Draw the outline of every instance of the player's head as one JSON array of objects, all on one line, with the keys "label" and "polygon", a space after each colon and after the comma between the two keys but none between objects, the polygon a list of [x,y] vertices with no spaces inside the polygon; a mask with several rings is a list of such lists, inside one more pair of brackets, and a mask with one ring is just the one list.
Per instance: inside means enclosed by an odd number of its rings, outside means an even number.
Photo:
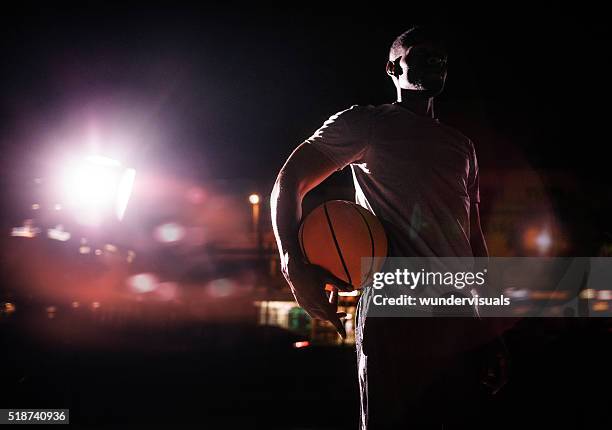
[{"label": "player's head", "polygon": [[429,98],[437,95],[443,90],[446,79],[447,69],[447,54],[443,42],[429,29],[422,27],[415,27],[398,36],[392,44],[389,53],[389,60],[386,67],[387,73],[393,80],[395,85],[400,89],[409,90],[417,95]]}]

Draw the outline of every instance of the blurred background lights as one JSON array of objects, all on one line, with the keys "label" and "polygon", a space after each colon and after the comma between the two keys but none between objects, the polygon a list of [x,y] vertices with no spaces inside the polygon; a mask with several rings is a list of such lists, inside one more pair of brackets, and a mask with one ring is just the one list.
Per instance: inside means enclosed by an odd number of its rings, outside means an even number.
[{"label": "blurred background lights", "polygon": [[308,341],[297,341],[299,342],[294,342],[293,346],[295,347],[293,348],[304,348],[309,346],[310,344],[310,342]]},{"label": "blurred background lights", "polygon": [[548,252],[551,247],[552,243],[552,238],[550,232],[547,230],[543,230],[536,236],[535,243],[537,248],[540,253],[544,253]]},{"label": "blurred background lights", "polygon": [[599,290],[597,294],[597,299],[600,300],[612,300],[612,290]]},{"label": "blurred background lights", "polygon": [[596,290],[592,289],[586,289],[582,291],[581,291],[579,295],[580,298],[585,299],[593,299],[595,298],[597,293]]},{"label": "blurred background lights", "polygon": [[40,232],[40,228],[34,226],[33,221],[34,220],[28,219],[24,221],[22,226],[12,228],[11,233],[11,237],[18,237],[33,238],[37,236]]},{"label": "blurred background lights", "polygon": [[63,226],[61,224],[54,227],[56,228],[51,228],[47,230],[47,235],[50,239],[64,242],[67,241],[71,238],[71,234],[69,232],[65,231],[64,230]]},{"label": "blurred background lights", "polygon": [[525,300],[529,298],[529,292],[527,289],[513,288],[512,287],[505,290],[505,294],[509,297],[513,299],[521,300]]},{"label": "blurred background lights", "polygon": [[352,290],[354,291],[346,292],[338,292],[339,296],[346,297],[353,297],[361,295],[359,294],[361,293],[357,290]]},{"label": "blurred background lights", "polygon": [[260,200],[260,196],[257,194],[251,194],[249,197],[249,202],[254,205],[257,204],[259,204]]},{"label": "blurred background lights", "polygon": [[185,234],[185,228],[177,223],[166,223],[157,227],[154,232],[154,236],[157,241],[164,243],[171,243],[179,241],[184,238]]},{"label": "blurred background lights", "polygon": [[549,228],[545,227],[544,228],[538,227],[530,227],[524,232],[523,239],[523,243],[525,248],[540,255],[546,255],[551,251],[553,244],[552,234]]},{"label": "blurred background lights", "polygon": [[122,168],[119,162],[109,158],[98,156],[92,156],[81,159],[73,160],[67,164],[63,170],[61,181],[63,203],[71,208],[80,223],[87,225],[97,225],[101,223],[104,217],[113,211],[118,220],[122,220],[132,189],[135,176],[135,170]]},{"label": "blurred background lights", "polygon": [[609,303],[605,301],[599,301],[593,304],[593,311],[599,312],[608,311],[609,309]]},{"label": "blurred background lights", "polygon": [[233,294],[236,288],[235,282],[230,279],[225,278],[221,278],[212,281],[208,284],[207,289],[210,295],[216,298],[222,298],[227,297]]},{"label": "blurred background lights", "polygon": [[177,294],[178,287],[177,283],[173,282],[163,282],[158,284],[156,294],[158,299],[164,301],[169,301],[175,299]]},{"label": "blurred background lights", "polygon": [[156,276],[150,273],[142,273],[130,277],[127,280],[128,287],[135,293],[146,293],[154,291],[158,285],[158,281]]}]

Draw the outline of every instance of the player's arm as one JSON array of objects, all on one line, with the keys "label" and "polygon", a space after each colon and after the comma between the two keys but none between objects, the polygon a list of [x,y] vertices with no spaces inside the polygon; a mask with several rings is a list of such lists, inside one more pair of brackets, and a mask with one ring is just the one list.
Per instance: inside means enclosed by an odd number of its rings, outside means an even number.
[{"label": "player's arm", "polygon": [[479,171],[477,158],[475,148],[470,140],[470,168],[468,180],[468,193],[470,201],[470,243],[474,257],[488,257],[488,250],[481,226],[480,217],[480,210]]},{"label": "player's arm", "polygon": [[325,292],[325,283],[331,283],[341,290],[353,289],[350,285],[338,279],[320,267],[306,263],[302,254],[298,239],[299,224],[302,216],[302,200],[306,194],[337,170],[337,166],[328,158],[310,144],[304,143],[294,150],[278,174],[271,196],[270,204],[273,228],[281,258],[281,268],[299,305],[307,311],[311,317],[330,321],[341,335],[345,336],[344,328],[339,318],[344,315],[336,314],[336,307],[328,302]]},{"label": "player's arm", "polygon": [[488,250],[481,226],[479,207],[479,202],[471,202],[470,207],[470,243],[474,257],[489,257]]}]

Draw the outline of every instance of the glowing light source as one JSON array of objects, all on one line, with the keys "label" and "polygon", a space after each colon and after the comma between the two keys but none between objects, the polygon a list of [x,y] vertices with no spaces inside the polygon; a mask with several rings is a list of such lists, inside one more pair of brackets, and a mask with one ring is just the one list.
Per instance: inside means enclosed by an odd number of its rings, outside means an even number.
[{"label": "glowing light source", "polygon": [[541,255],[545,255],[551,250],[553,243],[552,235],[548,227],[543,228],[531,227],[526,230],[523,237],[524,244],[526,248],[535,251]]},{"label": "glowing light source", "polygon": [[347,292],[339,291],[338,294],[339,296],[346,297],[352,297],[359,296],[360,292],[357,290],[352,290],[354,291]]},{"label": "glowing light source", "polygon": [[128,278],[127,283],[131,290],[137,293],[147,293],[153,291],[157,288],[158,284],[158,280],[153,274],[149,273],[141,273]]},{"label": "glowing light source", "polygon": [[596,290],[592,289],[586,289],[582,291],[581,291],[579,295],[580,298],[585,299],[593,299],[595,298],[597,293]]},{"label": "glowing light source", "polygon": [[522,289],[510,287],[512,288],[506,288],[505,293],[508,297],[519,300],[524,299],[528,299],[529,297],[529,291],[526,289]]},{"label": "glowing light source", "polygon": [[251,194],[249,197],[249,202],[254,205],[259,204],[260,200],[260,196],[257,194]]},{"label": "glowing light source", "polygon": [[155,229],[154,236],[157,240],[163,243],[171,243],[179,241],[185,236],[185,228],[180,225],[176,223],[167,223],[159,226]]},{"label": "glowing light source", "polygon": [[40,228],[33,226],[33,220],[29,219],[24,221],[23,226],[17,227],[12,228],[11,236],[16,237],[35,238],[40,232]]},{"label": "glowing light source", "polygon": [[307,347],[311,344],[310,343],[309,341],[298,341],[293,344],[294,348],[302,348]]},{"label": "glowing light source", "polygon": [[47,315],[49,319],[53,319],[55,317],[57,310],[58,309],[54,306],[48,306],[46,309]]},{"label": "glowing light source", "polygon": [[[135,175],[134,169],[124,169],[118,161],[98,156],[91,156],[80,160],[72,161],[64,170],[61,185],[63,189],[62,199],[64,204],[74,210],[78,222],[87,225],[98,225],[113,208],[117,219],[122,220],[131,193]],[[59,210],[63,207],[58,204],[55,209]]]},{"label": "glowing light source", "polygon": [[600,290],[599,292],[598,290],[597,296],[598,300],[612,300],[612,290]]},{"label": "glowing light source", "polygon": [[15,312],[15,306],[13,303],[7,302],[5,303],[4,304],[4,311],[7,315],[8,314]]},{"label": "glowing light source", "polygon": [[71,238],[71,234],[63,229],[63,227],[61,224],[54,227],[56,228],[51,228],[47,230],[47,235],[50,239],[64,242],[69,240]]},{"label": "glowing light source", "polygon": [[593,311],[600,312],[609,310],[609,306],[608,302],[604,301],[598,301],[593,304]]},{"label": "glowing light source", "polygon": [[537,249],[542,253],[546,253],[550,248],[552,244],[552,240],[551,235],[547,230],[544,230],[536,237],[535,242]]}]

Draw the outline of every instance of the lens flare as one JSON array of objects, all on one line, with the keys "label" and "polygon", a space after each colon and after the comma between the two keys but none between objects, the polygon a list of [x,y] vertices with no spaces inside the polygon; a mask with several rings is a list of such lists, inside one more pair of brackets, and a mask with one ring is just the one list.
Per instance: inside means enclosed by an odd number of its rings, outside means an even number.
[{"label": "lens flare", "polygon": [[154,236],[157,241],[164,243],[173,243],[179,241],[184,238],[185,234],[185,228],[177,223],[167,223],[159,226],[155,229]]},{"label": "lens flare", "polygon": [[133,292],[138,293],[146,293],[154,291],[158,287],[158,282],[157,277],[150,273],[141,273],[128,278],[127,282],[128,286]]},{"label": "lens flare", "polygon": [[62,191],[62,202],[68,207],[73,210],[78,222],[85,225],[99,225],[112,210],[120,221],[123,217],[132,191],[135,174],[135,169],[124,169],[119,162],[109,158],[98,156],[92,156],[81,159],[76,159],[69,162],[64,169],[61,181]]}]

